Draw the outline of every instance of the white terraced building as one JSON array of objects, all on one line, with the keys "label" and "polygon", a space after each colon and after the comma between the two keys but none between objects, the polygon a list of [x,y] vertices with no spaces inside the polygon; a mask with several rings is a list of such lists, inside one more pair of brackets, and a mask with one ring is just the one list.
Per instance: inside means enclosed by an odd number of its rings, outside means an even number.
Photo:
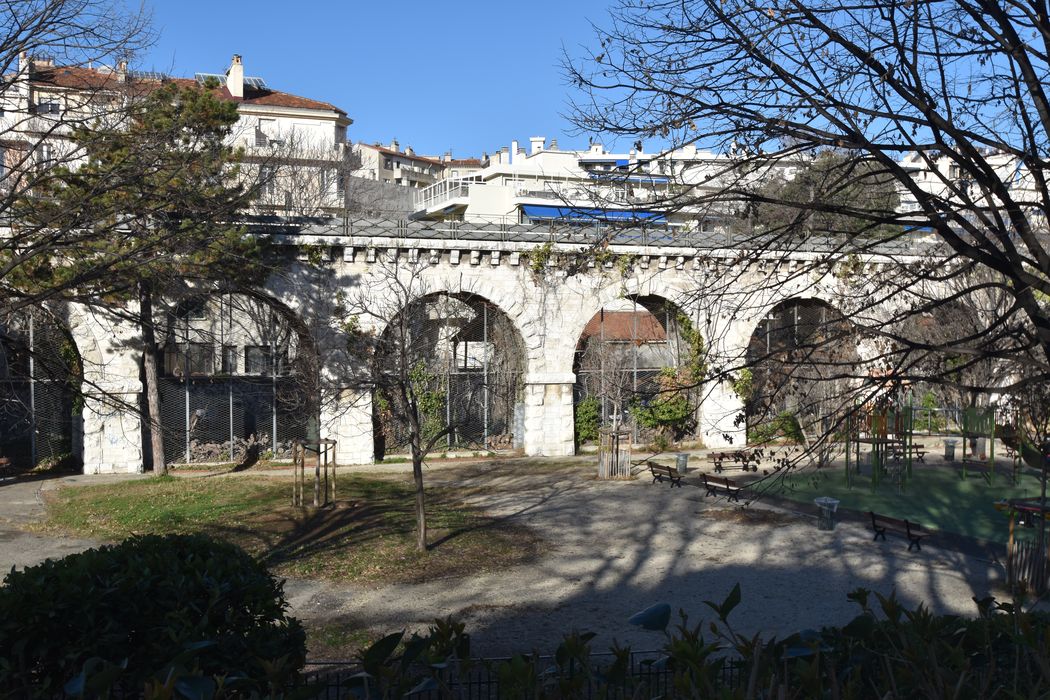
[{"label": "white terraced building", "polygon": [[[544,137],[530,137],[528,151],[515,141],[484,160],[484,167],[460,176],[450,176],[416,194],[416,219],[514,224],[556,221],[602,221],[660,225],[713,232],[720,230],[731,211],[721,206],[691,207],[669,214],[663,205],[685,189],[694,193],[714,193],[735,173],[733,158],[691,146],[667,152],[648,153],[637,147],[625,153],[608,152],[601,143],[594,142],[585,150],[564,150]],[[792,178],[796,166],[778,165],[775,170],[781,177]]]}]

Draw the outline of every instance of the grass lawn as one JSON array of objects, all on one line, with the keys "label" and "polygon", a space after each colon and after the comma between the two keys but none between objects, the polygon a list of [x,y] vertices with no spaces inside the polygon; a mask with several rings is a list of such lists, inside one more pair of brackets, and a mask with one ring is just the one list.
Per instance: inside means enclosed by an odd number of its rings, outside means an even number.
[{"label": "grass lawn", "polygon": [[168,533],[206,533],[236,543],[263,560],[279,575],[361,583],[415,582],[501,569],[531,560],[539,551],[540,539],[527,528],[502,522],[461,501],[455,489],[427,488],[430,551],[421,554],[415,550],[414,490],[408,478],[396,480],[358,475],[339,477],[337,506],[329,509],[298,509],[290,506],[291,480],[258,474],[190,478],[163,477],[119,483],[68,487],[48,495],[48,517],[39,528],[113,541],[135,534]]},{"label": "grass lawn", "polygon": [[852,490],[846,488],[844,471],[841,466],[816,472],[800,473],[787,477],[782,491],[771,492],[787,498],[812,504],[814,497],[829,496],[840,500],[840,507],[865,512],[870,510],[889,516],[914,520],[927,527],[997,542],[1006,542],[1008,535],[1008,518],[994,509],[993,503],[999,499],[1039,496],[1040,481],[1031,471],[1023,474],[1018,484],[1014,485],[1004,469],[997,474],[991,484],[971,470],[968,478],[962,480],[959,470],[947,465],[920,463],[913,467],[913,476],[906,482],[904,494],[898,493],[897,485],[890,478],[882,479],[876,492],[871,490],[870,471],[856,478]]}]

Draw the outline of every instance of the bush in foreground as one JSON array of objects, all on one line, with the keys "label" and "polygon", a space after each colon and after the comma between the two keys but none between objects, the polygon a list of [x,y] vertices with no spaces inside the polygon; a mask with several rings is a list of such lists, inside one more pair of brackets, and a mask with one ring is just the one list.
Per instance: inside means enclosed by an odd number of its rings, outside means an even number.
[{"label": "bush in foreground", "polygon": [[136,536],[116,545],[97,548],[8,574],[0,594],[0,693],[12,697],[49,697],[64,691],[74,695],[115,687],[135,693],[182,684],[192,684],[209,696],[208,688],[242,688],[246,693],[267,692],[295,680],[305,661],[305,635],[297,620],[287,616],[282,586],[266,569],[238,547],[198,535]]},{"label": "bush in foreground", "polygon": [[507,660],[481,661],[469,657],[469,638],[462,625],[449,620],[437,621],[427,634],[408,637],[402,632],[383,638],[361,653],[362,674],[353,677],[360,695],[390,699],[425,690],[449,697],[470,689],[468,678],[485,678],[485,687],[498,683],[499,697],[562,698],[608,697],[751,698],[831,698],[852,699],[969,698],[974,700],[1050,697],[1050,621],[1044,614],[1023,612],[1014,604],[979,600],[977,618],[933,614],[922,605],[913,610],[902,606],[894,596],[885,597],[860,589],[848,596],[861,607],[861,613],[845,627],[803,631],[780,641],[736,634],[727,619],[740,600],[739,585],[720,603],[707,602],[716,617],[711,623],[690,625],[684,614],[676,625],[669,604],[653,605],[628,621],[660,635],[663,641],[659,655],[639,661],[628,648],[616,645],[603,657],[591,653],[592,633],[571,632],[552,656],[518,655]]}]

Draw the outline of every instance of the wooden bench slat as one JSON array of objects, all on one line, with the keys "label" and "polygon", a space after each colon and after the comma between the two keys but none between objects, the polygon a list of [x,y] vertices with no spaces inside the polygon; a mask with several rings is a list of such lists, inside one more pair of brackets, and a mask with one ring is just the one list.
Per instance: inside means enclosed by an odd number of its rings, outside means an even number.
[{"label": "wooden bench slat", "polygon": [[874,534],[873,542],[881,538],[884,542],[887,530],[906,538],[909,542],[908,551],[914,549],[921,550],[921,540],[931,534],[919,524],[903,519],[894,518],[869,511],[872,523]]},{"label": "wooden bench slat", "polygon": [[670,480],[670,487],[681,486],[682,475],[676,469],[666,465],[657,464],[652,462],[646,462],[649,470],[653,477],[653,483],[661,482],[665,479]]},{"label": "wooden bench slat", "polygon": [[721,477],[705,474],[701,474],[701,479],[706,490],[705,497],[710,496],[718,496],[720,492],[725,492],[729,500],[739,502],[739,494],[741,487],[734,481],[725,477]]}]

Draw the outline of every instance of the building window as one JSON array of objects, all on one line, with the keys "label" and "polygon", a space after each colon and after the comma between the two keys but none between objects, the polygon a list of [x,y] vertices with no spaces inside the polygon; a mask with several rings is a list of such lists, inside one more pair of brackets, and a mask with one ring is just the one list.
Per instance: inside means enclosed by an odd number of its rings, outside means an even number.
[{"label": "building window", "polygon": [[244,373],[250,375],[269,375],[273,373],[272,360],[272,349],[268,346],[246,346],[244,352]]},{"label": "building window", "polygon": [[347,175],[344,173],[339,173],[336,179],[336,195],[341,198],[345,197],[347,189]]},{"label": "building window", "polygon": [[221,363],[221,373],[228,375],[236,374],[238,365],[237,360],[237,346],[224,345],[222,348]]},{"label": "building window", "polygon": [[389,170],[393,169],[392,168],[392,163],[391,159],[387,158],[385,159],[384,160],[384,169]]},{"label": "building window", "polygon": [[164,367],[167,374],[180,377],[187,376],[202,376],[211,375],[214,371],[214,351],[212,345],[205,343],[189,343],[187,344],[172,344],[165,347]]},{"label": "building window", "polygon": [[58,115],[60,112],[60,103],[56,100],[48,100],[44,101],[41,101],[37,103],[33,111],[37,114],[49,114]]},{"label": "building window", "polygon": [[714,219],[704,218],[701,222],[701,233],[713,233],[717,232],[718,228],[718,221]]},{"label": "building window", "polygon": [[259,376],[271,376],[275,374],[282,377],[288,373],[289,364],[286,350],[279,351],[275,359],[272,346],[244,346],[244,362],[245,374]]},{"label": "building window", "polygon": [[274,167],[270,165],[262,165],[259,170],[259,183],[260,193],[265,196],[272,196],[275,192],[275,186],[276,172]]},{"label": "building window", "polygon": [[961,175],[961,170],[959,164],[950,164],[948,170],[949,178],[953,180],[959,179]]},{"label": "building window", "polygon": [[52,144],[44,142],[39,144],[38,144],[34,152],[34,156],[36,164],[39,168],[45,168],[51,165],[54,159],[54,150]]}]

